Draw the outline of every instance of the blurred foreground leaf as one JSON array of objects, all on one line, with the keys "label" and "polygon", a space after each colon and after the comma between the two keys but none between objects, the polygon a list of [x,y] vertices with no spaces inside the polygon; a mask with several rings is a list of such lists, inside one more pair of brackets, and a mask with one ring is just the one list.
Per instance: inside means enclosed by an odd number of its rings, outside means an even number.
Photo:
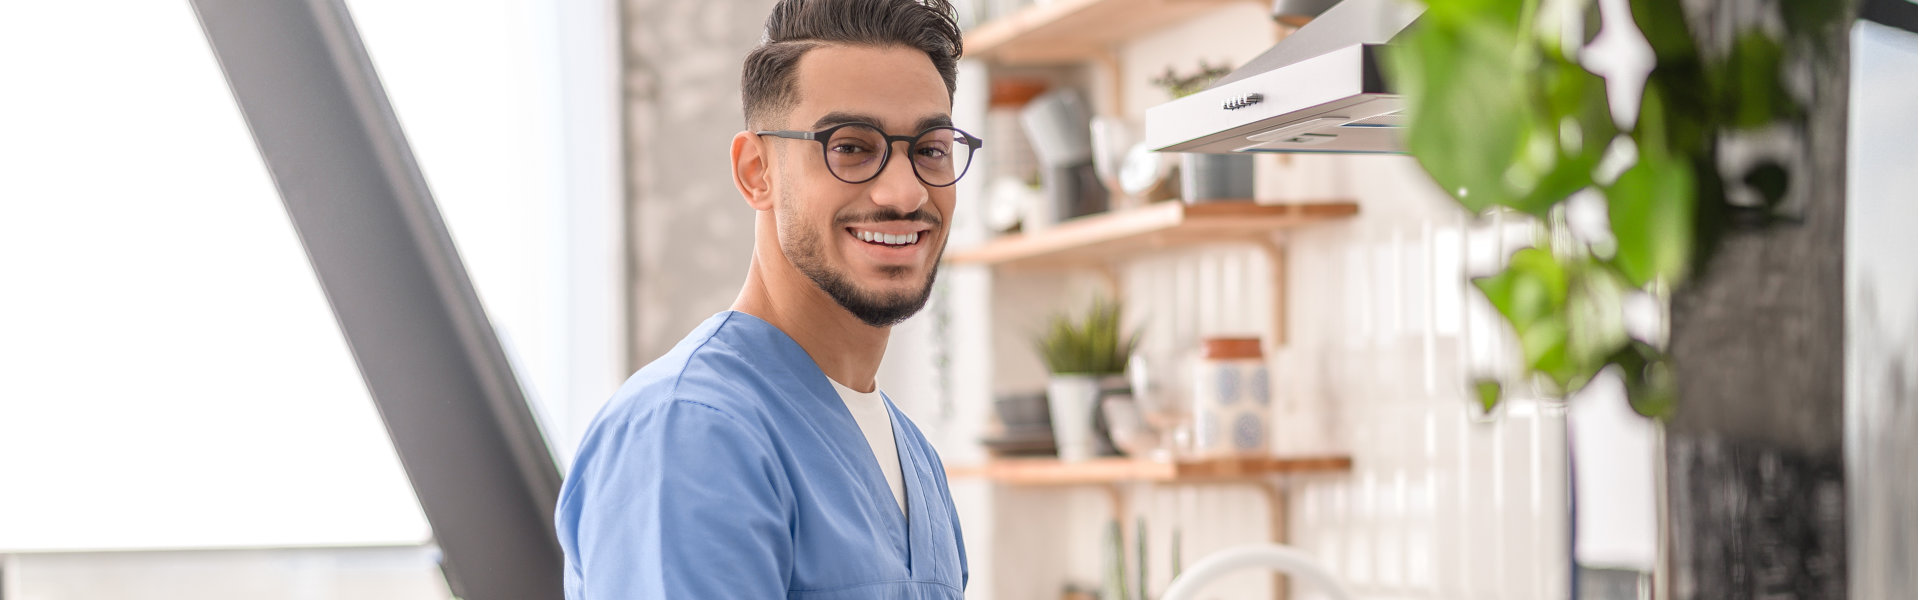
[{"label": "blurred foreground leaf", "polygon": [[1608,203],[1608,212],[1617,246],[1613,262],[1631,285],[1644,286],[1655,281],[1675,282],[1685,275],[1691,251],[1695,198],[1695,185],[1691,166],[1663,155],[1643,153],[1637,163],[1623,172],[1615,182],[1604,190]]}]

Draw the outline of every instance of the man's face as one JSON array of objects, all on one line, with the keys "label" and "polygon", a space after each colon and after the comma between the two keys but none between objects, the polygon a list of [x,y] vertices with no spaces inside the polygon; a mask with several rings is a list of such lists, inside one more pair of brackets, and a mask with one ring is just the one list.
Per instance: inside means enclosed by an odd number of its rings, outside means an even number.
[{"label": "man's face", "polygon": [[[773,146],[775,213],[781,249],[792,264],[846,309],[872,327],[890,326],[916,313],[927,301],[946,238],[955,199],[954,187],[930,187],[915,176],[906,143],[894,142],[889,158],[876,178],[856,185],[844,182],[829,170],[818,142],[768,137]],[[926,54],[903,46],[877,47],[826,45],[807,52],[798,62],[796,76],[799,103],[788,115],[782,129],[817,131],[851,121],[874,125],[888,135],[914,135],[931,126],[950,124],[948,90]]]}]

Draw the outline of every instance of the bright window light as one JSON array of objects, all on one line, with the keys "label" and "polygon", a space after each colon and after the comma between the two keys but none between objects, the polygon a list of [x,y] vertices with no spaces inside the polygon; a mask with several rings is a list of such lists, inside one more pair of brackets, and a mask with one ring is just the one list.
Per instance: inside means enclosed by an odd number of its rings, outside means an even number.
[{"label": "bright window light", "polygon": [[0,552],[89,549],[417,544],[429,539],[429,529],[248,132],[187,2],[118,1],[107,5],[66,3],[6,3],[0,15],[0,146],[0,383]]}]

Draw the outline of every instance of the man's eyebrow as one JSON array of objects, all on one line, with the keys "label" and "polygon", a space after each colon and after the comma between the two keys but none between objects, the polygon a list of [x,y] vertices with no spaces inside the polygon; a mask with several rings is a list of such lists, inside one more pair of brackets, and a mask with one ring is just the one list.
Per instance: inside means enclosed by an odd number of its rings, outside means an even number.
[{"label": "man's eyebrow", "polygon": [[812,127],[817,130],[836,125],[851,123],[861,123],[879,127],[879,119],[870,115],[836,111],[828,113],[817,120]]},{"label": "man's eyebrow", "polygon": [[933,115],[921,119],[916,126],[916,132],[925,130],[936,127],[951,127],[953,123],[950,115]]},{"label": "man's eyebrow", "polygon": [[[871,125],[883,129],[880,124],[882,120],[872,115],[847,112],[835,111],[827,114],[816,120],[812,127],[815,131],[833,126],[850,123],[861,123]],[[923,117],[918,121],[913,131],[908,133],[914,133],[935,127],[952,127],[952,120],[950,116],[942,114]]]}]

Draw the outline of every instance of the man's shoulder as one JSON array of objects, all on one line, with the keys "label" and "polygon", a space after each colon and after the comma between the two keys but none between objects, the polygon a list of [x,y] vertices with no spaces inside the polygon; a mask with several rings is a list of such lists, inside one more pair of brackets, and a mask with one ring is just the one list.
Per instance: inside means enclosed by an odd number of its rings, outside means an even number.
[{"label": "man's shoulder", "polygon": [[774,457],[782,452],[764,405],[766,392],[748,366],[757,354],[740,351],[738,340],[730,343],[715,324],[726,319],[723,312],[693,331],[675,348],[636,372],[604,405],[583,434],[562,492],[561,527],[578,528],[576,518],[584,506],[630,503],[659,494],[644,487],[671,479],[684,484],[687,478],[755,479],[779,463]]},{"label": "man's shoulder", "polygon": [[704,406],[737,420],[748,421],[764,409],[765,376],[757,364],[766,362],[763,349],[753,344],[742,344],[736,331],[741,324],[732,322],[738,313],[723,313],[710,319],[692,332],[670,351],[640,369],[618,390],[603,409],[602,419],[625,420],[641,417],[676,404]]}]

